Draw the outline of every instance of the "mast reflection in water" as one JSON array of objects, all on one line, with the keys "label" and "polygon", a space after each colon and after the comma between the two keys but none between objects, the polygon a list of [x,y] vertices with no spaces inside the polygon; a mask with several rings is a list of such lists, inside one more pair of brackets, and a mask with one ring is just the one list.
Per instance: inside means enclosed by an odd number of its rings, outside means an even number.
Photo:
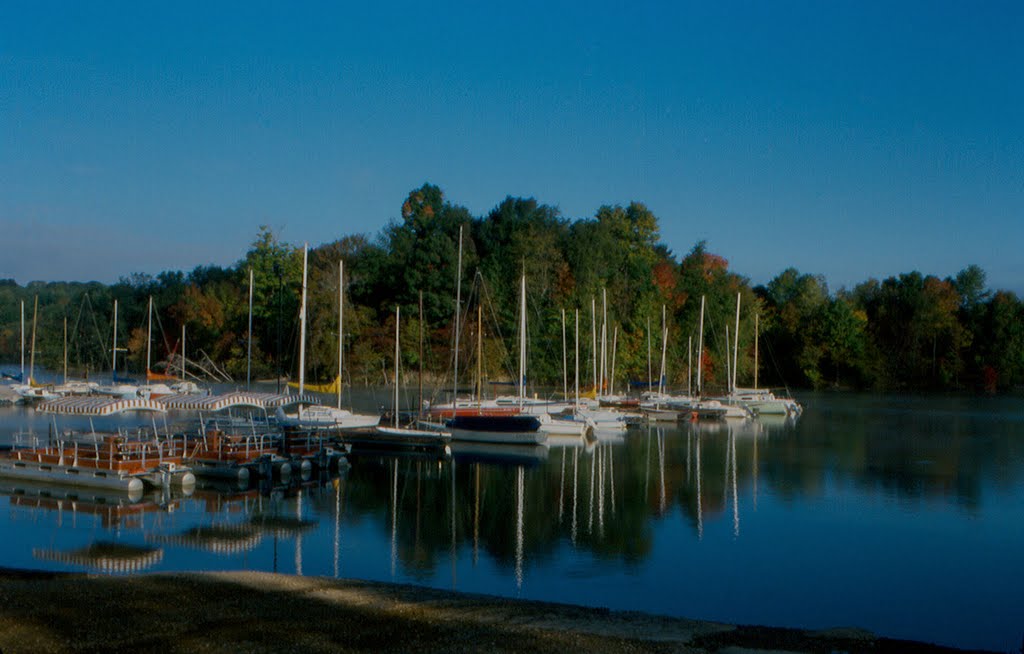
[{"label": "mast reflection in water", "polygon": [[[80,571],[256,570],[420,584],[443,588],[741,623],[820,628],[842,625],[863,627],[891,637],[1005,650],[1019,646],[1024,572],[1024,403],[1016,399],[915,399],[832,395],[806,398],[808,409],[798,421],[703,422],[635,429],[606,439],[565,438],[526,448],[452,443],[451,457],[410,453],[353,455],[344,474],[245,486],[198,486],[191,496],[168,493],[127,496],[0,482],[0,549],[7,567]],[[0,414],[3,434],[18,432],[23,409]]]}]

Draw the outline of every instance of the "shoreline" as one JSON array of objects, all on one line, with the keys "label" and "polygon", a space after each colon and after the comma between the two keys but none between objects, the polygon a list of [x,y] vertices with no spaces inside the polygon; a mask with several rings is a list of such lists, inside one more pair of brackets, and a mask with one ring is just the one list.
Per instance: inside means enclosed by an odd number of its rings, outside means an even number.
[{"label": "shoreline", "polygon": [[529,600],[520,600],[386,583],[248,572],[164,573],[117,577],[0,568],[0,649],[3,653],[129,650],[136,652],[350,652],[375,651],[428,652],[661,652],[842,652],[926,653],[981,652],[880,637],[859,628],[816,630],[745,626]]}]

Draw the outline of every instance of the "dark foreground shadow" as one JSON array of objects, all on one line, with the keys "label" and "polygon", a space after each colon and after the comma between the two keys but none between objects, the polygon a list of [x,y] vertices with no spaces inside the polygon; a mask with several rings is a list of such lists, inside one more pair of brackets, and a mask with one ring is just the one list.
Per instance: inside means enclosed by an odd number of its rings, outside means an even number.
[{"label": "dark foreground shadow", "polygon": [[125,577],[95,577],[0,570],[0,650],[5,654],[56,652],[98,652],[121,651],[193,654],[197,652],[456,652],[715,652],[733,648],[818,652],[938,653],[960,651],[911,642],[881,639],[855,629],[824,632],[733,626],[607,610],[445,592],[416,587],[256,573],[148,575]]}]

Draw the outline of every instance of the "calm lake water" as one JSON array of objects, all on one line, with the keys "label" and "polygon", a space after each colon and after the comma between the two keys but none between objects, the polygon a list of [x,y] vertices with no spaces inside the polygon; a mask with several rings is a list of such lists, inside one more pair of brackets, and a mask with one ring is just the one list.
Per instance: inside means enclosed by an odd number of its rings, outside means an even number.
[{"label": "calm lake water", "polygon": [[[857,395],[803,395],[806,411],[800,420],[632,429],[624,438],[590,444],[507,451],[453,447],[453,457],[357,456],[344,476],[249,490],[199,488],[189,497],[150,495],[138,500],[0,482],[0,566],[79,571],[106,570],[98,553],[106,550],[122,571],[255,570],[418,584],[445,589],[608,607],[739,623],[814,628],[857,625],[887,636],[1016,652],[1024,632],[1024,400],[1017,398],[917,398]],[[45,435],[49,420],[23,408],[0,408],[0,443],[26,427]],[[386,402],[386,390],[357,395],[356,405],[367,409]],[[140,418],[125,418],[111,424],[136,425]]]}]

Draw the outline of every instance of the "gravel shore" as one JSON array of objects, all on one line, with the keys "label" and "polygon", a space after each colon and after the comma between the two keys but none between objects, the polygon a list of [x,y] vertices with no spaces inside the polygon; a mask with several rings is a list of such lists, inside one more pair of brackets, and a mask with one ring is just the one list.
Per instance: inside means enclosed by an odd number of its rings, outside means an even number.
[{"label": "gravel shore", "polygon": [[815,632],[790,629],[744,627],[635,613],[440,591],[410,586],[258,573],[163,574],[117,577],[54,574],[0,569],[0,650],[1,654],[118,651],[174,653],[263,652],[531,652],[695,652],[749,653],[754,652],[855,652],[930,653],[961,651],[919,643],[878,638],[861,630],[843,629]]}]

